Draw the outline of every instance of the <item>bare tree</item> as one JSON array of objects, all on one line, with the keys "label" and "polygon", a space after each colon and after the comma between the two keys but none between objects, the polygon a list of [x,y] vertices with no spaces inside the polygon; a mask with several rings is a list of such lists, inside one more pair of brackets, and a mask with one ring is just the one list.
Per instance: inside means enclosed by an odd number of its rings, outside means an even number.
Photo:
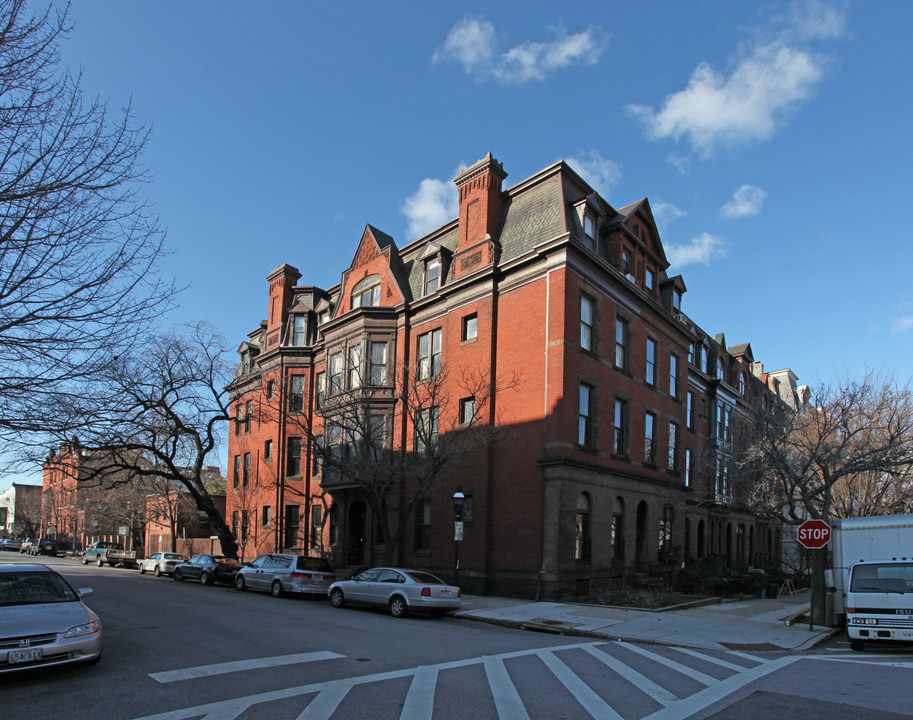
[{"label": "bare tree", "polygon": [[77,394],[57,404],[62,417],[59,423],[78,427],[83,446],[99,459],[94,472],[108,474],[125,469],[145,484],[155,478],[181,485],[190,494],[198,509],[206,515],[227,556],[237,556],[237,547],[231,531],[206,486],[213,480],[206,460],[218,449],[222,427],[229,419],[226,386],[233,370],[226,362],[227,352],[223,339],[202,324],[183,333],[174,333],[155,338],[137,351],[108,364],[104,385],[95,382],[96,395],[88,399]]},{"label": "bare tree", "polygon": [[[745,450],[740,463],[740,482],[752,508],[789,524],[797,525],[810,518],[825,519],[849,514],[858,515],[866,511],[880,513],[893,511],[897,504],[876,501],[906,495],[909,491],[910,468],[913,461],[913,396],[908,385],[901,385],[893,377],[869,372],[860,380],[846,379],[833,386],[819,388],[805,409],[798,410],[775,404],[760,414],[755,437]],[[823,557],[821,552],[813,552],[813,564],[817,592],[815,600],[815,621],[822,621],[824,609]],[[865,504],[853,502],[853,498],[866,498]]]},{"label": "bare tree", "polygon": [[21,493],[17,491],[14,522],[12,528],[12,536],[23,538],[36,537],[40,534],[42,510],[42,492],[35,492]]},{"label": "bare tree", "polygon": [[44,411],[105,367],[110,356],[124,354],[171,303],[174,287],[160,279],[156,265],[161,256],[163,237],[157,220],[137,194],[146,176],[139,159],[149,136],[146,129],[134,126],[129,105],[116,112],[99,100],[84,97],[79,76],[59,69],[58,45],[70,29],[65,11],[58,13],[51,4],[42,14],[30,15],[23,0],[0,0],[0,435],[17,444],[24,432],[45,430],[58,416]]},{"label": "bare tree", "polygon": [[[404,534],[417,505],[441,478],[471,459],[474,454],[492,445],[497,436],[497,424],[489,411],[493,393],[516,387],[519,378],[514,377],[497,386],[491,377],[479,369],[464,367],[452,371],[441,366],[420,369],[421,379],[415,382],[406,374],[391,391],[381,379],[368,377],[357,364],[350,369],[345,390],[332,384],[336,381],[331,377],[327,395],[318,399],[313,412],[292,412],[287,415],[288,428],[298,427],[322,465],[323,489],[331,492],[334,485],[356,485],[376,520],[384,550],[384,563],[393,563]],[[269,405],[262,412],[278,414],[278,405]],[[282,393],[293,403],[292,393]]]}]

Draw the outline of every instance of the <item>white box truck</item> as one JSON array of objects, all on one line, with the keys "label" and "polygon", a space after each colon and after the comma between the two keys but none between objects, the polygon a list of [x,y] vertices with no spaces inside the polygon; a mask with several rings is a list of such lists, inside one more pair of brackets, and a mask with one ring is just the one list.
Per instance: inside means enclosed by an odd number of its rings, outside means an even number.
[{"label": "white box truck", "polygon": [[866,641],[889,640],[913,642],[913,514],[842,519],[832,521],[833,570],[828,571],[827,584],[835,588],[834,611],[839,619],[845,618],[851,649],[862,650]]}]

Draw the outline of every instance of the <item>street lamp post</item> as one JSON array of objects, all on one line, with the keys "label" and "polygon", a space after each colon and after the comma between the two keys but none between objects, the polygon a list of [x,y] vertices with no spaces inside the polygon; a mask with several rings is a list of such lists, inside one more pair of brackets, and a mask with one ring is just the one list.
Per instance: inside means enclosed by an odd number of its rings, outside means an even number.
[{"label": "street lamp post", "polygon": [[463,537],[463,508],[465,500],[465,496],[459,486],[453,496],[455,524],[455,562],[454,585],[458,585],[459,573],[459,557],[460,543]]}]

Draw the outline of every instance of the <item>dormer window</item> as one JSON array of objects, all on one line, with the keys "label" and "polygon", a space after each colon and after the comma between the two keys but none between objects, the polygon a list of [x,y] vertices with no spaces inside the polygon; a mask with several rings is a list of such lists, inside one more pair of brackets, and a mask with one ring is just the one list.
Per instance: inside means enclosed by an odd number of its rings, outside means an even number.
[{"label": "dormer window", "polygon": [[322,325],[330,320],[330,310],[324,310],[319,314],[318,319],[318,324]]},{"label": "dormer window", "polygon": [[367,278],[358,284],[352,291],[352,309],[356,309],[362,307],[379,306],[380,302],[380,277],[375,275]]},{"label": "dormer window", "polygon": [[681,310],[682,293],[678,290],[674,288],[672,295],[672,300],[673,308],[676,312]]},{"label": "dormer window", "polygon": [[746,378],[744,373],[740,373],[739,378],[739,392],[743,397],[746,395],[747,387]]},{"label": "dormer window", "polygon": [[441,263],[439,257],[434,257],[425,262],[423,293],[424,297],[434,292],[440,287],[441,271]]},{"label": "dormer window", "polygon": [[596,229],[596,218],[590,213],[586,213],[584,216],[584,243],[591,249],[595,249]]},{"label": "dormer window", "polygon": [[725,365],[724,361],[722,357],[719,357],[717,365],[717,379],[722,381],[725,380]]},{"label": "dormer window", "polygon": [[631,252],[626,249],[622,249],[622,272],[625,276],[629,275],[633,276],[633,260]]},{"label": "dormer window", "polygon": [[654,274],[652,270],[648,268],[645,268],[645,272],[644,279],[645,289],[652,294],[654,287]]},{"label": "dormer window", "polygon": [[303,315],[294,315],[292,318],[292,327],[291,344],[292,346],[301,347],[306,344],[306,317]]}]

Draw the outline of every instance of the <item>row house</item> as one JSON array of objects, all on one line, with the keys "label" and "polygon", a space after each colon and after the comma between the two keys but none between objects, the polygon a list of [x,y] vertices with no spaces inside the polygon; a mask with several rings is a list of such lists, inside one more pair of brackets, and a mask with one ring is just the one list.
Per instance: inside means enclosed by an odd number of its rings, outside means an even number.
[{"label": "row house", "polygon": [[18,538],[35,537],[40,533],[41,505],[41,486],[13,482],[8,489],[0,493],[0,538]]},{"label": "row house", "polygon": [[[333,398],[367,387],[371,414],[386,452],[408,454],[426,451],[428,427],[443,434],[472,423],[492,430],[494,440],[444,471],[407,509],[406,527],[391,560],[453,577],[458,550],[460,583],[470,591],[556,598],[595,592],[624,575],[716,554],[735,565],[774,564],[779,551],[780,526],[745,512],[733,488],[733,455],[759,408],[800,391],[790,370],[767,374],[747,343],[728,347],[722,334],[710,336],[684,312],[686,287],[681,275],[672,276],[647,198],[617,209],[600,196],[565,162],[559,162],[505,190],[503,166],[490,153],[456,178],[460,215],[442,227],[400,249],[387,234],[368,224],[338,285],[324,289],[300,283],[302,274],[289,264],[269,273],[267,316],[239,347],[240,363],[229,389],[234,415],[229,440],[227,512],[247,555],[276,550],[324,555],[339,568],[372,564],[390,556],[364,484],[324,468],[322,442],[341,451],[358,440],[344,428],[321,427],[321,407]],[[410,393],[428,385],[438,373],[446,377],[446,401],[412,414],[404,409]],[[462,540],[455,546],[453,495],[464,495]],[[470,377],[483,380],[475,392],[456,382]]]}]

